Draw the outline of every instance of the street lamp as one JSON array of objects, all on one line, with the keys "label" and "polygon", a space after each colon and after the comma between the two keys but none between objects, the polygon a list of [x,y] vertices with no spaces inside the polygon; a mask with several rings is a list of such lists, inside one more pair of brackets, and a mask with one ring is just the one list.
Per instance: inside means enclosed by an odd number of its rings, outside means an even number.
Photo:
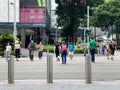
[{"label": "street lamp", "polygon": [[89,31],[89,6],[87,6],[87,28]]},{"label": "street lamp", "polygon": [[14,33],[13,31],[14,38],[14,42],[16,39],[16,33],[17,35],[16,26],[16,0],[14,0]]},{"label": "street lamp", "polygon": [[[86,29],[84,29],[84,56],[86,56]],[[87,6],[87,30],[89,30],[89,6]]]},{"label": "street lamp", "polygon": [[11,5],[14,5],[14,23],[13,21],[14,27],[13,33],[14,39],[15,42],[17,33],[16,26],[16,0],[14,0],[14,4],[13,2],[10,2]]}]

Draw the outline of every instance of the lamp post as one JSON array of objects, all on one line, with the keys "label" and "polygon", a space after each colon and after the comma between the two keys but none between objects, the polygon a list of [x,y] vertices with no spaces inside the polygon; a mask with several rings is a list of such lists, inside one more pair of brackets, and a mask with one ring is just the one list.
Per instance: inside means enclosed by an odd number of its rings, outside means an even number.
[{"label": "lamp post", "polygon": [[14,38],[14,42],[16,39],[16,32],[17,34],[16,27],[16,0],[14,0],[14,33],[13,31]]},{"label": "lamp post", "polygon": [[[86,56],[86,29],[84,29],[84,56]],[[89,30],[89,6],[87,6],[87,30]]]},{"label": "lamp post", "polygon": [[87,6],[87,28],[89,31],[89,6]]},{"label": "lamp post", "polygon": [[14,0],[14,4],[13,2],[10,2],[11,5],[14,5],[14,17],[13,26],[13,30],[14,28],[13,33],[14,40],[15,42],[17,33],[16,26],[16,0]]}]

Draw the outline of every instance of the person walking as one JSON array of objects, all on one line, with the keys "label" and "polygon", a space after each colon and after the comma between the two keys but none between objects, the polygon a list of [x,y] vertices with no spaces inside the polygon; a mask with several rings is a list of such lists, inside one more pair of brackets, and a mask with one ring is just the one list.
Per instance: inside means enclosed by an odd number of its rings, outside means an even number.
[{"label": "person walking", "polygon": [[110,46],[108,41],[107,44],[105,46],[106,55],[108,60],[110,59]]},{"label": "person walking", "polygon": [[40,42],[38,48],[38,55],[39,59],[42,59],[44,46],[42,43],[43,42]]},{"label": "person walking", "polygon": [[116,47],[114,43],[114,41],[111,41],[110,45],[109,43],[110,51],[110,59],[113,60],[113,58],[115,51]]},{"label": "person walking", "polygon": [[102,43],[101,48],[101,54],[104,55],[105,55],[105,45],[106,44]]},{"label": "person walking", "polygon": [[72,60],[74,52],[74,44],[71,42],[68,46],[68,48],[69,54],[68,54],[71,60]]},{"label": "person walking", "polygon": [[66,64],[67,56],[67,51],[68,49],[66,44],[63,40],[61,47],[61,54],[62,60],[62,64]]},{"label": "person walking", "polygon": [[7,62],[10,58],[11,48],[12,50],[10,43],[8,41],[6,48],[6,60]]},{"label": "person walking", "polygon": [[32,62],[34,58],[34,55],[35,45],[33,40],[32,39],[28,46],[29,53],[29,57]]},{"label": "person walking", "polygon": [[60,46],[58,42],[57,41],[54,47],[54,52],[56,56],[56,61],[60,61]]},{"label": "person walking", "polygon": [[21,47],[18,41],[15,41],[14,49],[16,58],[16,61],[20,61],[17,59],[20,58],[20,51]]},{"label": "person walking", "polygon": [[90,50],[91,60],[94,64],[95,62],[95,53],[97,44],[93,37],[92,37],[89,43],[89,48]]}]

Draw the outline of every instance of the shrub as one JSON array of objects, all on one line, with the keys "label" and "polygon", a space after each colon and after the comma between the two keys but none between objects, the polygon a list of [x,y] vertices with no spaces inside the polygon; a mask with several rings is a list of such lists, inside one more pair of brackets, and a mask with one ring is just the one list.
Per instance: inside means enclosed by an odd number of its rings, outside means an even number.
[{"label": "shrub", "polygon": [[49,52],[53,53],[54,51],[54,45],[46,45],[44,46],[44,50],[46,53],[48,49],[49,51]]},{"label": "shrub", "polygon": [[0,37],[0,55],[3,56],[4,56],[5,52],[4,51],[8,42],[10,42],[10,43],[13,47],[14,41],[14,39],[12,35],[10,34],[2,34]]},{"label": "shrub", "polygon": [[[49,52],[53,53],[54,51],[54,45],[45,45],[44,48],[44,52],[48,52],[46,51],[49,50]],[[75,48],[75,54],[82,53],[84,53],[84,48]],[[89,49],[86,49],[86,53],[88,50]]]},{"label": "shrub", "polygon": [[4,56],[4,48],[0,47],[0,56]]},{"label": "shrub", "polygon": [[9,43],[13,45],[14,43],[14,39],[12,35],[10,34],[2,34],[0,37],[0,45],[1,43],[0,47],[1,46],[5,49],[6,44],[7,46],[7,42],[11,42]]}]

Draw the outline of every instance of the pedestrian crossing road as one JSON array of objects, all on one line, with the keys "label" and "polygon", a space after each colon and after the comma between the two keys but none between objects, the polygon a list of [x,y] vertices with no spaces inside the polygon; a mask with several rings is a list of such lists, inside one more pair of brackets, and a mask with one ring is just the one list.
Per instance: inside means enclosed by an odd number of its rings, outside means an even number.
[{"label": "pedestrian crossing road", "polygon": [[[47,58],[45,54],[41,60],[36,57],[35,57],[33,62],[30,61],[28,57],[24,58],[20,58],[19,62],[15,61],[14,62],[14,67],[15,75],[14,73],[15,79],[16,80],[36,80],[40,79],[41,80],[45,80],[47,76]],[[60,62],[62,61],[59,61],[57,62],[54,54],[50,54],[53,55],[53,79],[56,80],[61,79],[59,80],[66,79],[71,79],[76,80],[80,79],[84,80],[85,78],[85,57],[82,55],[74,55],[73,60],[70,60],[68,56],[67,59],[67,64],[65,65]],[[120,52],[117,51],[115,54],[113,62],[112,60],[108,60],[105,56],[97,55],[96,56],[96,61],[95,63],[91,63],[92,67],[92,80],[111,80],[120,80]],[[7,80],[8,70],[8,63],[5,58],[0,58],[0,80]]]}]

